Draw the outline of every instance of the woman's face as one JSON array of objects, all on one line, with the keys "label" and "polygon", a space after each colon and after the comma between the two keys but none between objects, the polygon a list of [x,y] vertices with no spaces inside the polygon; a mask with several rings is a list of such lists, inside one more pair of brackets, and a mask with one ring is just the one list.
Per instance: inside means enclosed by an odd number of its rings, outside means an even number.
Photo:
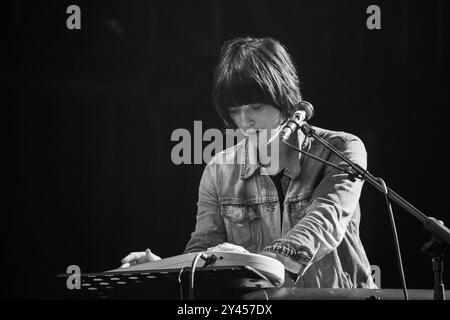
[{"label": "woman's face", "polygon": [[282,120],[282,116],[280,111],[272,106],[267,104],[257,103],[252,104],[233,107],[229,109],[230,114],[231,118],[239,129],[243,130],[247,134],[251,134],[262,129],[275,129],[281,124]]}]

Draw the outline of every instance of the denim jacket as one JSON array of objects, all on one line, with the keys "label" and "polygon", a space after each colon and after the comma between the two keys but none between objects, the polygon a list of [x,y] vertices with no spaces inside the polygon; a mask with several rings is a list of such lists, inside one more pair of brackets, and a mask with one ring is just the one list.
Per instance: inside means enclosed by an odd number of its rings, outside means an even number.
[{"label": "denim jacket", "polygon": [[[262,168],[261,164],[248,162],[250,149],[247,138],[236,145],[216,155],[205,168],[200,184],[196,227],[185,249],[185,253],[199,251],[227,242],[242,246],[252,253],[264,254],[276,258],[284,264],[286,270],[297,275],[296,286],[308,288],[376,288],[371,276],[370,265],[359,236],[360,211],[359,200],[363,183],[361,180],[352,181],[348,175],[309,157],[299,154],[298,160],[291,164],[285,169],[282,181],[286,188],[283,212],[281,214],[277,190],[270,177],[261,173]],[[314,127],[317,133],[361,167],[366,168],[366,151],[363,143],[357,136],[343,132],[336,132]],[[307,138],[298,130],[299,144],[303,150],[342,167],[349,168],[345,163],[312,138]],[[244,158],[240,163],[231,164],[230,159]],[[225,165],[220,161],[224,156],[227,160]]]}]

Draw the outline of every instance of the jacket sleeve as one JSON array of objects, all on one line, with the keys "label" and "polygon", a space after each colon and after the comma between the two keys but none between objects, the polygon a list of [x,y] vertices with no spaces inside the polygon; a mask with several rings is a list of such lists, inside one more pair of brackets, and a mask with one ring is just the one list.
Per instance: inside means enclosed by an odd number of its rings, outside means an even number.
[{"label": "jacket sleeve", "polygon": [[226,231],[223,219],[220,213],[220,208],[217,191],[214,178],[214,172],[215,164],[208,164],[205,168],[200,183],[197,207],[196,224],[194,232],[192,232],[191,237],[186,246],[184,253],[201,251],[205,251],[207,248],[215,246],[226,241]]},{"label": "jacket sleeve", "polygon": [[[326,165],[323,177],[313,194],[310,205],[306,209],[305,216],[288,232],[281,238],[274,241],[263,249],[262,253],[280,260],[287,270],[300,276],[304,273],[311,264],[317,261],[337,247],[343,239],[348,225],[357,207],[363,184],[361,180],[352,181],[347,174]],[[336,147],[348,158],[363,168],[367,168],[367,159],[366,150],[361,140],[353,135],[349,135]],[[330,154],[327,160],[332,163],[348,169],[348,165],[334,154]]]}]

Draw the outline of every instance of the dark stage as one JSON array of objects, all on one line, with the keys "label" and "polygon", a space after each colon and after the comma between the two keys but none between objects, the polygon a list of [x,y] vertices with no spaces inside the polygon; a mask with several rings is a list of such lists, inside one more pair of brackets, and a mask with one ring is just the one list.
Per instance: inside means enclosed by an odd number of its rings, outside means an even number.
[{"label": "dark stage", "polygon": [[[213,71],[223,42],[236,36],[273,37],[285,45],[297,66],[303,98],[315,105],[315,116],[309,123],[322,128],[353,133],[362,139],[368,152],[368,169],[425,214],[442,220],[449,226],[448,122],[449,92],[449,1],[165,1],[5,1],[3,11],[8,33],[0,77],[5,92],[2,105],[7,112],[6,123],[6,202],[2,224],[2,299],[59,299],[56,275],[65,272],[68,265],[78,265],[83,272],[97,272],[118,267],[122,258],[131,251],[151,249],[163,258],[182,254],[195,224],[199,183],[205,164],[173,164],[171,150],[177,143],[171,140],[171,133],[179,127],[194,132],[194,121],[202,121],[202,130],[224,127],[211,101]],[[383,195],[366,183],[360,201],[362,212],[360,234],[371,264],[381,267],[381,288],[401,288],[391,229]],[[397,205],[393,204],[408,289],[433,289],[433,275],[429,258],[420,248],[430,237],[417,220]],[[74,3],[81,9],[81,29],[68,29],[66,8]],[[366,7],[377,4],[381,10],[381,29],[368,29]],[[450,286],[449,273],[444,274],[444,284]]]}]

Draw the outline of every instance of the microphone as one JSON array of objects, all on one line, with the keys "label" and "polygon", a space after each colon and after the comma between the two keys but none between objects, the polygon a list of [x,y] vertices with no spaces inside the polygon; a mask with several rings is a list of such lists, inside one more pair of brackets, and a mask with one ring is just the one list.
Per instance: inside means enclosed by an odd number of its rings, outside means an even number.
[{"label": "microphone", "polygon": [[314,109],[310,102],[305,101],[301,101],[297,106],[297,110],[288,120],[281,130],[280,135],[280,139],[283,141],[287,141],[292,133],[296,132],[298,128],[302,125],[302,123],[312,118],[314,114]]}]

